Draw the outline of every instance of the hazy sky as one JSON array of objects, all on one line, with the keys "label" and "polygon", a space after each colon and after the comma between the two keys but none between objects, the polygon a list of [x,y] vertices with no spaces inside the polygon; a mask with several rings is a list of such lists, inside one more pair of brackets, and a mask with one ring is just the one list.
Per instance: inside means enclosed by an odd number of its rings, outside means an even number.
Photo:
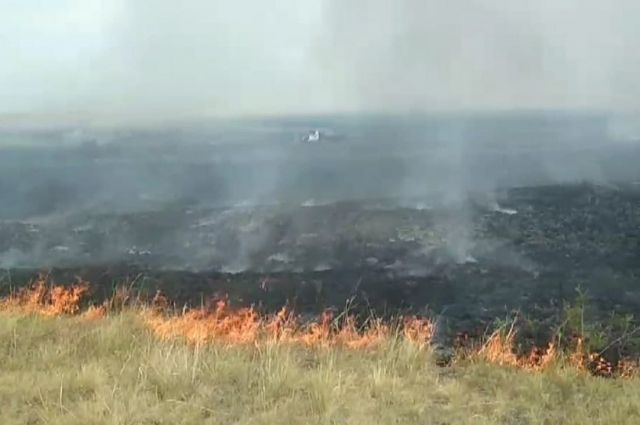
[{"label": "hazy sky", "polygon": [[602,108],[633,109],[640,106],[640,1],[636,0],[359,0],[281,0],[274,2],[259,0],[0,0],[0,114],[17,113],[60,114],[134,118],[152,116],[327,112],[345,110],[410,110],[536,108]]}]

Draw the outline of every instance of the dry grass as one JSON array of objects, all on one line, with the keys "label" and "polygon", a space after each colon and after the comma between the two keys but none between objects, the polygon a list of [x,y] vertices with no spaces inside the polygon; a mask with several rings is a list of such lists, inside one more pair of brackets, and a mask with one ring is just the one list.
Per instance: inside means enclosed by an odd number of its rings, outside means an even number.
[{"label": "dry grass", "polygon": [[311,424],[431,423],[450,424],[482,423],[539,424],[574,423],[631,424],[640,423],[640,382],[636,379],[603,379],[556,365],[536,374],[509,366],[496,366],[478,358],[443,368],[434,367],[427,350],[403,338],[390,337],[373,349],[355,350],[343,346],[319,347],[276,343],[231,345],[221,344],[191,345],[181,341],[158,339],[138,313],[122,312],[96,321],[80,317],[61,317],[6,311],[0,314],[0,406],[3,424]]},{"label": "dry grass", "polygon": [[38,280],[33,287],[0,301],[0,411],[3,424],[310,424],[343,424],[397,423],[472,424],[640,423],[640,381],[635,364],[627,364],[621,374],[631,378],[606,379],[590,376],[580,342],[574,353],[560,354],[554,345],[521,358],[513,354],[514,329],[497,329],[482,345],[459,351],[457,359],[450,368],[436,367],[427,344],[433,325],[427,320],[409,316],[397,327],[375,320],[362,329],[352,318],[324,314],[316,323],[302,324],[288,309],[264,318],[251,309],[234,310],[221,301],[207,308],[173,313],[164,298],[158,295],[149,306],[130,305],[129,294],[119,290],[107,304],[83,310],[78,307],[88,287],[82,282],[67,288],[51,287]]}]

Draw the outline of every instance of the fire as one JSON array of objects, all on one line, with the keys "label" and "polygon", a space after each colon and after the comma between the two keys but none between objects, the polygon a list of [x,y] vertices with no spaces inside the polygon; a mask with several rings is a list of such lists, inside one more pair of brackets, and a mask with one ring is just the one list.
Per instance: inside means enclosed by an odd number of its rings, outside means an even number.
[{"label": "fire", "polygon": [[344,322],[335,335],[334,341],[328,340],[334,344],[343,345],[352,349],[363,349],[378,346],[388,339],[390,333],[389,326],[378,319],[373,321],[362,331],[357,327],[355,318],[351,317],[347,317]]},{"label": "fire", "polygon": [[411,317],[405,317],[403,321],[403,334],[404,338],[416,344],[421,348],[427,345],[427,344],[431,339],[434,328],[433,324],[430,320],[413,316]]},{"label": "fire", "polygon": [[[534,347],[528,356],[518,357],[514,352],[515,331],[511,330],[505,334],[497,331],[490,336],[482,348],[471,355],[495,364],[512,366],[527,370],[536,371],[545,370],[556,364],[560,357],[557,345],[551,341],[545,349]],[[568,365],[579,371],[588,372],[594,375],[604,377],[611,377],[617,375],[625,377],[633,376],[638,371],[638,362],[625,359],[621,360],[616,366],[598,353],[588,353],[585,348],[583,337],[576,337],[575,345],[567,354]]]},{"label": "fire", "polygon": [[48,284],[45,278],[39,277],[30,287],[22,289],[6,298],[0,302],[1,309],[18,309],[26,312],[43,314],[48,316],[67,315],[73,315],[79,313],[81,300],[85,296],[89,289],[88,283],[80,280],[77,283],[70,286],[52,286]]},{"label": "fire", "polygon": [[218,301],[213,312],[205,309],[190,310],[175,316],[169,316],[153,311],[143,313],[145,321],[157,336],[163,339],[170,339],[178,337],[183,337],[189,343],[200,345],[219,340],[224,340],[232,344],[244,344],[256,341],[261,325],[257,312],[250,308],[244,308],[233,312],[227,308],[226,301]]},{"label": "fire", "polygon": [[516,365],[522,368],[537,371],[546,370],[556,363],[559,355],[555,343],[551,341],[546,348],[534,347],[528,356],[517,361]]},{"label": "fire", "polygon": [[[401,318],[397,327],[380,319],[371,319],[363,323],[348,315],[336,315],[331,311],[325,311],[314,322],[305,322],[287,306],[274,314],[261,314],[252,307],[232,308],[226,299],[215,300],[206,307],[174,312],[168,299],[158,291],[148,303],[140,303],[129,288],[119,288],[103,305],[92,305],[82,311],[82,303],[89,291],[89,284],[81,280],[71,285],[52,285],[41,275],[30,287],[22,289],[0,300],[0,310],[41,314],[47,316],[74,315],[86,320],[99,320],[111,313],[128,309],[138,314],[154,335],[163,340],[181,339],[189,344],[199,346],[213,343],[231,345],[257,345],[267,343],[296,344],[311,348],[343,347],[354,350],[374,349],[397,336],[421,349],[427,347],[434,331],[434,325],[429,319],[412,316]],[[613,364],[600,354],[587,352],[583,337],[577,336],[572,345],[561,352],[554,340],[545,347],[534,347],[527,356],[516,355],[516,332],[513,325],[509,330],[500,329],[491,334],[480,347],[466,334],[459,335],[456,355],[461,358],[476,359],[503,366],[509,366],[531,371],[540,371],[552,367],[562,358],[567,366],[602,377],[636,377],[640,368],[640,361],[625,359]]]},{"label": "fire", "polygon": [[618,366],[619,372],[619,376],[626,378],[630,378],[638,375],[640,368],[640,361],[637,360],[633,361],[624,359],[619,362]]},{"label": "fire", "polygon": [[296,324],[290,340],[291,342],[295,341],[299,341],[308,346],[324,346],[328,345],[329,340],[331,333],[331,327],[334,317],[333,313],[329,311],[322,312],[322,314],[318,323],[313,323],[307,328],[305,333],[301,336]]},{"label": "fire", "polygon": [[532,371],[541,371],[547,369],[556,364],[560,354],[557,349],[557,345],[552,341],[545,348],[541,347],[533,347],[527,356],[517,356],[514,349],[515,345],[516,333],[512,326],[506,333],[502,330],[498,330],[493,333],[479,350],[471,353],[471,357],[478,357],[486,361],[503,366],[510,366]]},{"label": "fire", "polygon": [[85,311],[81,315],[82,318],[91,321],[102,319],[107,315],[107,310],[105,306],[101,305],[102,306],[91,306]]},{"label": "fire", "polygon": [[576,337],[576,345],[573,351],[569,357],[570,364],[579,370],[586,370],[587,363],[586,360],[587,354],[586,356],[586,351],[584,347],[584,339],[581,337]]},{"label": "fire", "polygon": [[519,362],[517,357],[513,351],[515,336],[513,329],[511,329],[505,334],[500,330],[495,331],[488,339],[486,343],[481,347],[477,354],[481,358],[491,363],[495,363],[501,365],[518,366]]},{"label": "fire", "polygon": [[253,308],[232,309],[226,300],[219,300],[213,309],[189,310],[179,315],[170,315],[154,310],[144,312],[144,319],[155,335],[163,339],[182,338],[191,344],[200,345],[215,342],[230,344],[257,344],[263,342],[295,343],[310,347],[319,347],[342,346],[353,349],[363,349],[377,346],[386,340],[390,334],[389,326],[380,320],[373,321],[361,330],[357,325],[355,318],[347,316],[340,325],[336,325],[336,319],[330,311],[324,312],[317,322],[305,325],[286,307],[273,315],[260,316]]}]

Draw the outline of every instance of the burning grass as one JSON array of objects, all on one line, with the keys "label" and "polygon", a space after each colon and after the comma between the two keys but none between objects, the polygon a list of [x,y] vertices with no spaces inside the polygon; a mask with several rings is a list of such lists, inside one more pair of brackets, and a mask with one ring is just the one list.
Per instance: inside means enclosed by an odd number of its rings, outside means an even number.
[{"label": "burning grass", "polygon": [[[226,301],[218,301],[213,309],[199,309],[171,315],[155,310],[145,311],[143,315],[145,322],[159,338],[166,340],[183,338],[189,344],[200,345],[218,342],[223,344],[238,345],[266,343],[297,344],[307,347],[331,347],[340,346],[352,349],[367,349],[379,346],[393,336],[397,329],[379,319],[372,319],[360,325],[353,316],[335,317],[331,311],[324,312],[316,322],[304,323],[288,309],[284,308],[274,315],[261,316],[253,308],[231,309]],[[422,347],[426,345],[430,337],[432,326],[427,319],[414,317],[405,319],[402,329],[406,339]]]},{"label": "burning grass", "polygon": [[[158,292],[148,303],[143,303],[125,287],[116,288],[112,297],[101,305],[89,305],[83,303],[90,292],[89,283],[80,280],[70,285],[50,285],[42,275],[29,287],[14,293],[0,301],[0,310],[16,314],[33,314],[45,316],[77,316],[85,321],[99,321],[120,313],[132,314],[158,339],[166,343],[181,342],[200,348],[204,346],[240,346],[293,345],[311,349],[341,348],[359,351],[381,349],[396,341],[409,344],[421,351],[427,351],[435,325],[427,318],[412,316],[393,321],[370,318],[362,320],[345,313],[337,315],[327,310],[314,321],[304,321],[286,306],[273,315],[260,314],[255,308],[233,308],[226,299],[218,299],[201,308],[176,311],[168,300]],[[561,366],[603,377],[635,377],[639,369],[637,360],[621,359],[614,363],[606,359],[601,353],[589,352],[585,347],[584,338],[577,336],[573,345],[560,348],[555,340],[543,347],[533,347],[528,353],[517,355],[516,350],[516,332],[513,321],[512,326],[499,328],[485,338],[459,344],[454,354],[457,362],[478,362],[538,372]]]},{"label": "burning grass", "polygon": [[[461,360],[446,369],[433,365],[430,351],[398,334],[388,337],[373,349],[361,349],[336,342],[327,348],[309,348],[304,343],[284,344],[271,339],[263,343],[222,344],[217,342],[193,344],[175,338],[159,339],[139,312],[127,309],[109,313],[99,320],[85,320],[81,313],[55,317],[13,309],[0,312],[0,406],[3,425],[26,424],[307,424],[311,423],[378,424],[404,423],[491,424],[500,423],[635,424],[640,420],[640,382],[636,379],[600,379],[572,368],[549,367],[537,373],[527,373],[516,367],[498,367],[478,358]],[[501,345],[488,344],[483,356],[501,352]],[[323,329],[321,320],[316,329]]]},{"label": "burning grass", "polygon": [[0,307],[4,310],[18,310],[51,316],[64,315],[70,315],[78,313],[81,309],[80,302],[89,289],[88,283],[80,280],[75,284],[68,287],[60,285],[49,285],[45,277],[40,277],[33,283],[31,287],[25,288],[11,294],[6,298],[0,301]]}]

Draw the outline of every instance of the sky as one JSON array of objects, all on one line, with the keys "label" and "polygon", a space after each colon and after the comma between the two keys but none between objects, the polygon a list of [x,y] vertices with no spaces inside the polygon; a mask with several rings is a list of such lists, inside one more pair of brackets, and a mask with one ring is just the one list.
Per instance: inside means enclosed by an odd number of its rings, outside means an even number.
[{"label": "sky", "polygon": [[571,108],[640,110],[640,3],[636,0],[482,0],[281,0],[274,2],[251,0],[0,0],[0,116],[23,114],[45,116],[78,116],[108,120],[164,119],[170,117],[326,113],[348,111],[413,111]]}]

